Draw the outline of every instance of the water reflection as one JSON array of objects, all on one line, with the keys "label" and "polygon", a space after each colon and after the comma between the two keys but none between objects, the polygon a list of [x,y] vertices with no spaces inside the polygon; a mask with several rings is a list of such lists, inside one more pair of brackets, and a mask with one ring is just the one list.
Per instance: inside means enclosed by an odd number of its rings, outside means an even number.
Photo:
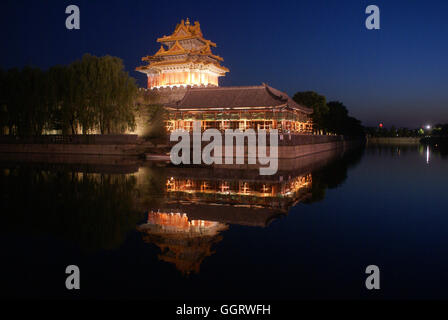
[{"label": "water reflection", "polygon": [[446,159],[448,155],[448,144],[432,143],[434,144],[421,144],[399,145],[379,145],[369,146],[366,150],[366,154],[371,155],[384,155],[385,157],[389,157],[396,158],[410,156],[416,153],[420,154],[422,158],[422,162],[429,164],[436,158],[442,159]]},{"label": "water reflection", "polygon": [[166,186],[167,198],[171,200],[186,200],[198,203],[202,202],[211,203],[229,204],[253,206],[266,206],[286,210],[290,203],[300,198],[306,197],[312,182],[311,174],[289,177],[287,181],[253,181],[234,179],[194,179],[170,177],[167,181]]},{"label": "water reflection", "polygon": [[[137,230],[143,233],[144,242],[155,244],[162,251],[158,258],[163,261],[173,263],[182,274],[198,273],[203,260],[213,253],[212,246],[223,239],[221,232],[227,230],[229,225],[238,225],[256,227],[266,227],[273,221],[287,214],[290,208],[300,202],[310,204],[324,199],[326,188],[335,188],[347,178],[347,169],[360,161],[364,150],[359,149],[344,153],[328,152],[300,159],[296,159],[294,163],[283,164],[283,169],[275,176],[259,176],[258,170],[207,168],[164,168],[165,179],[163,201],[150,209],[147,222],[139,226]],[[289,166],[294,170],[288,170]]]},{"label": "water reflection", "polygon": [[151,244],[159,249],[158,260],[172,264],[183,274],[198,273],[205,258],[214,253],[214,246],[222,240],[231,225],[238,225],[263,228],[288,213],[290,208],[300,202],[309,204],[324,199],[326,188],[335,188],[346,179],[348,168],[361,160],[363,150],[353,150],[349,152],[331,151],[280,164],[280,171],[274,176],[260,176],[257,168],[240,167],[235,169],[202,167],[190,168],[173,167],[162,163],[145,163],[125,161],[110,161],[105,164],[103,159],[77,159],[68,163],[59,158],[37,159],[20,158],[15,161],[10,154],[0,158],[1,170],[0,174],[2,202],[2,234],[24,235],[38,237],[48,237],[75,245],[86,253],[119,248],[129,233],[137,231],[145,243]]},{"label": "water reflection", "polygon": [[77,245],[85,251],[95,251],[99,249],[111,249],[116,248],[124,241],[127,231],[134,227],[139,220],[133,205],[136,188],[136,178],[131,175],[84,172],[42,170],[38,167],[20,166],[2,169],[0,175],[2,200],[1,205],[2,233],[31,236],[52,236],[57,240],[68,241]]},{"label": "water reflection", "polygon": [[[376,263],[388,270],[392,282],[379,293],[388,298],[447,297],[440,279],[447,266],[448,248],[445,187],[448,163],[435,145],[429,148],[430,165],[426,164],[427,149],[425,145],[403,146],[376,146],[350,152],[327,152],[284,164],[275,176],[263,177],[251,168],[172,167],[164,163],[149,163],[138,160],[71,159],[52,158],[28,159],[0,158],[0,214],[2,221],[0,232],[3,295],[22,297],[72,297],[63,286],[67,264],[80,264],[84,286],[79,294],[87,298],[214,299],[259,299],[370,298],[359,279],[366,264]],[[408,285],[410,277],[418,280],[404,295],[402,288]],[[398,260],[412,267],[404,270]]]},{"label": "water reflection", "polygon": [[143,233],[143,241],[154,244],[159,247],[161,252],[157,257],[162,261],[173,263],[182,274],[187,275],[193,272],[198,273],[202,262],[205,258],[213,254],[212,247],[214,244],[222,240],[221,231],[227,230],[228,226],[222,223],[204,220],[190,220],[185,213],[173,212],[168,213],[151,211],[148,214],[147,222],[137,227],[137,230]]}]

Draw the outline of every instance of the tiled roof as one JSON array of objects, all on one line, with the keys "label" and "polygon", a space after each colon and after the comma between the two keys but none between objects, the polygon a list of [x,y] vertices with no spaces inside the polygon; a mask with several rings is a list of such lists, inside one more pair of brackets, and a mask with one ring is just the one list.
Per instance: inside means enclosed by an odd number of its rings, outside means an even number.
[{"label": "tiled roof", "polygon": [[231,108],[238,109],[250,107],[278,107],[287,106],[293,109],[299,110],[310,115],[313,111],[310,108],[300,105],[295,102],[286,94],[265,84],[259,86],[227,87],[189,88],[186,93],[183,99],[174,104],[167,106],[176,109],[208,109]]}]

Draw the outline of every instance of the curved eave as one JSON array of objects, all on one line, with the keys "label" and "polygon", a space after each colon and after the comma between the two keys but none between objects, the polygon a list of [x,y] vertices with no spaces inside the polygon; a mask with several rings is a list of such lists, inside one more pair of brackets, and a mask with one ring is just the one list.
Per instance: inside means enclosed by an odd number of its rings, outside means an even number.
[{"label": "curved eave", "polygon": [[135,70],[136,71],[144,73],[148,73],[144,71],[148,69],[146,66],[138,66],[140,67],[136,67]]},{"label": "curved eave", "polygon": [[273,88],[268,85],[264,83],[263,84],[269,92],[271,94],[281,99],[286,103],[288,107],[294,110],[298,110],[302,112],[307,114],[311,114],[313,113],[313,109],[307,107],[299,104],[297,103],[293,100],[285,93],[277,89]]},{"label": "curved eave", "polygon": [[190,52],[186,50],[184,51],[180,52],[167,52],[169,51],[159,54],[158,54],[151,56],[142,57],[140,61],[156,61],[161,59],[161,57],[174,56],[183,55],[196,56],[194,55],[207,56],[213,58],[219,61],[223,62],[224,60],[223,58],[217,55],[215,55],[211,53],[191,52]]},{"label": "curved eave", "polygon": [[217,55],[211,54],[204,54],[202,55],[209,56],[218,60],[222,62],[225,60],[221,57]]},{"label": "curved eave", "polygon": [[212,111],[216,112],[223,111],[240,111],[244,110],[255,111],[262,111],[262,110],[279,112],[285,109],[289,109],[293,111],[297,111],[308,114],[312,113],[311,109],[305,108],[308,110],[304,110],[297,108],[293,108],[286,104],[279,105],[275,106],[256,106],[234,107],[179,107],[173,104],[168,104],[164,106],[167,110],[181,112],[197,112]]},{"label": "curved eave", "polygon": [[151,56],[146,56],[141,58],[141,61],[148,61],[148,62],[161,60],[161,58],[159,56],[155,55]]},{"label": "curved eave", "polygon": [[200,36],[194,35],[190,35],[192,36],[177,37],[173,37],[169,36],[163,37],[157,39],[157,42],[163,43],[168,42],[173,42],[183,40],[197,39],[205,43],[207,43],[211,46],[213,47],[217,47],[216,43],[213,42],[209,40],[207,40]]},{"label": "curved eave", "polygon": [[255,106],[233,107],[189,107],[187,106],[179,107],[179,104],[182,104],[182,99],[176,103],[170,104],[165,105],[165,108],[171,111],[184,112],[201,112],[212,111],[216,112],[223,111],[240,111],[244,110],[255,111],[262,111],[262,110],[278,112],[288,109],[292,111],[308,114],[308,115],[312,113],[312,109],[311,109],[297,105],[292,106],[289,101],[278,105],[270,106]]},{"label": "curved eave", "polygon": [[183,60],[184,61],[168,62],[155,62],[150,64],[146,66],[141,66],[136,68],[136,72],[137,71],[143,72],[143,70],[147,70],[153,68],[160,68],[165,66],[176,65],[180,65],[184,64],[187,65],[191,64],[195,65],[196,64],[206,66],[211,65],[225,73],[225,72],[229,72],[229,69],[225,67],[212,62],[202,62]]}]

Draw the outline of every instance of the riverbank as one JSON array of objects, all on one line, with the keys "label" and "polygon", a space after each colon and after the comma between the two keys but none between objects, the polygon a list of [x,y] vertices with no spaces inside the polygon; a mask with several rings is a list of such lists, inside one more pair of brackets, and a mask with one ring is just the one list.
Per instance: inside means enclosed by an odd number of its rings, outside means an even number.
[{"label": "riverbank", "polygon": [[[2,137],[0,140],[0,153],[5,154],[26,154],[33,155],[38,158],[42,155],[52,155],[60,157],[97,156],[142,157],[147,160],[156,161],[170,161],[169,151],[175,143],[161,144],[157,145],[139,138],[135,135],[79,135],[77,136],[51,136],[33,137],[22,139],[17,139],[9,137]],[[322,152],[334,150],[343,150],[357,146],[362,145],[363,139],[351,139],[337,136],[298,135],[284,134],[279,135],[278,150],[278,159],[293,159]],[[247,159],[247,147],[246,145],[245,156]],[[204,142],[203,146],[208,143]]]},{"label": "riverbank", "polygon": [[[278,148],[278,159],[285,160],[293,160],[302,157],[328,151],[337,150],[345,150],[363,145],[365,141],[363,138],[349,138],[341,136],[319,135],[302,135],[283,134],[279,135]],[[170,147],[176,144],[176,141],[168,146],[164,146],[154,150],[154,152],[144,154],[146,159],[155,161],[160,160],[170,161],[170,157],[169,153]],[[248,149],[247,145],[245,145],[244,154],[244,163],[248,163],[247,159]],[[222,151],[222,163],[225,163],[225,149],[223,146]],[[232,162],[236,163],[236,145],[233,148],[234,161]],[[202,148],[209,143],[207,142],[202,142]],[[193,151],[191,148],[190,153],[191,155]]]},{"label": "riverbank", "polygon": [[379,144],[400,145],[415,145],[420,144],[420,142],[421,138],[417,137],[367,137],[367,144]]},{"label": "riverbank", "polygon": [[0,153],[12,153],[19,154],[23,153],[34,154],[75,155],[117,156],[138,156],[144,152],[144,141],[139,139],[137,135],[47,135],[45,136],[27,137],[19,138],[7,136],[0,137]]},{"label": "riverbank", "polygon": [[95,145],[73,144],[7,144],[9,145],[0,144],[0,153],[17,153],[40,154],[54,154],[77,155],[93,155],[116,156],[139,156],[143,152],[136,144],[124,145],[118,145],[114,144],[108,145]]}]

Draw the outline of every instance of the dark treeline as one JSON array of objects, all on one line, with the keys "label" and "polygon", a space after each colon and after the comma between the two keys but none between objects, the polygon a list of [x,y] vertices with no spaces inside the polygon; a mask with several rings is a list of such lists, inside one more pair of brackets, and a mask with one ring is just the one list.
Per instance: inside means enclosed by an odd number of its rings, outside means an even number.
[{"label": "dark treeline", "polygon": [[448,157],[448,124],[437,124],[429,131],[429,135],[425,136],[421,141],[423,144],[431,146],[434,150],[432,151],[440,153],[443,158]]},{"label": "dark treeline", "polygon": [[307,91],[305,92],[298,92],[293,96],[293,100],[300,104],[304,105],[313,109],[312,117],[315,131],[322,134],[336,134],[350,136],[364,136],[365,134],[361,121],[353,117],[349,116],[348,111],[345,105],[338,101],[332,101],[327,103],[325,96],[319,94],[311,91]]},{"label": "dark treeline", "polygon": [[448,138],[448,123],[446,124],[438,124],[434,126],[431,132],[431,135],[437,137],[441,137]]},{"label": "dark treeline", "polygon": [[134,103],[137,90],[135,80],[126,73],[121,59],[111,56],[97,57],[86,53],[82,58],[68,65],[55,66],[45,71],[38,68],[26,67],[20,70],[16,68],[5,71],[0,69],[0,120],[1,134],[23,136],[40,135],[46,132],[56,132],[65,134],[90,133],[121,133],[128,129],[132,130],[135,126],[134,111]]},{"label": "dark treeline", "polygon": [[436,137],[448,137],[448,124],[437,124],[432,127],[411,129],[405,127],[397,128],[393,125],[389,128],[381,127],[367,127],[366,132],[369,136],[376,137],[429,137],[427,136]]},{"label": "dark treeline", "polygon": [[405,127],[397,128],[394,126],[389,127],[391,128],[379,127],[369,127],[365,128],[366,134],[371,137],[423,137],[425,134],[425,130],[422,128],[414,129],[410,129]]}]

